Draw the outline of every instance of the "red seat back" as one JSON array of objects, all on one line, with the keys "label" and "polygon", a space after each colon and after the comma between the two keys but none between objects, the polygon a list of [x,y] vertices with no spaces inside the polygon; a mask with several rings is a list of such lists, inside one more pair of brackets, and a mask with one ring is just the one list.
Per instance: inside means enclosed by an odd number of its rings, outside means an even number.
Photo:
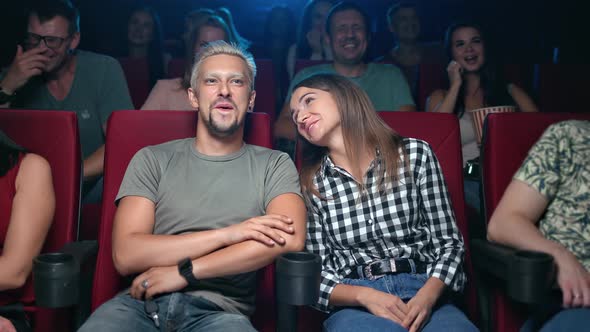
[{"label": "red seat back", "polygon": [[[51,167],[56,203],[55,213],[53,223],[46,238],[42,252],[54,252],[62,248],[64,244],[75,241],[77,234],[79,211],[81,176],[81,152],[76,114],[74,112],[35,110],[10,110],[2,109],[0,113],[0,129],[20,145],[29,151],[43,156],[49,163]],[[16,291],[2,292],[0,302],[23,302],[31,310],[36,312],[35,319],[36,331],[48,331],[61,330],[55,324],[61,322],[51,320],[55,318],[50,311],[44,309],[40,310],[34,307],[34,294],[31,277],[24,286]]]},{"label": "red seat back", "polygon": [[[402,136],[417,138],[428,142],[440,163],[450,196],[458,227],[464,239],[466,251],[465,260],[465,270],[469,281],[465,290],[465,301],[468,314],[472,321],[477,322],[478,316],[474,278],[469,249],[469,243],[468,222],[466,216],[466,208],[463,187],[463,172],[459,124],[456,116],[452,114],[416,112],[378,112],[384,121],[392,128]],[[303,322],[305,328],[299,331],[318,330],[321,325],[316,320],[323,318],[319,314],[313,313],[316,321],[313,325]],[[297,159],[299,167],[302,152],[298,150]],[[300,318],[300,322],[312,319]]]},{"label": "red seat back", "polygon": [[[157,111],[149,112],[127,111],[114,111],[108,121],[106,145],[103,199],[99,237],[99,249],[94,280],[92,299],[92,310],[116,295],[126,284],[122,277],[116,272],[112,259],[112,235],[113,220],[116,209],[114,201],[129,162],[136,152],[145,146],[159,144],[171,140],[195,136],[198,113],[181,111]],[[259,315],[274,312],[274,266],[271,265],[259,272],[257,298],[257,314],[252,319],[261,326],[274,323],[274,315],[263,317]],[[247,113],[244,141],[248,143],[271,148],[272,140],[270,121],[268,115],[261,113]],[[272,325],[264,330],[274,329]],[[268,317],[273,317],[269,323]]]},{"label": "red seat back", "polygon": [[263,112],[270,115],[271,123],[274,123],[276,116],[276,111],[275,107],[276,103],[276,85],[272,60],[270,59],[256,59],[255,61],[257,69],[257,73],[255,81],[256,96],[254,110],[256,112]]},{"label": "red seat back", "polygon": [[123,70],[126,79],[130,94],[134,107],[139,109],[143,104],[147,98],[151,90],[151,87],[149,75],[149,67],[147,58],[131,58],[125,57],[123,58],[118,58]]},{"label": "red seat back", "polygon": [[425,110],[427,98],[429,97],[431,93],[438,89],[445,89],[447,85],[446,81],[445,72],[446,64],[420,64],[418,70],[418,88],[416,104],[417,103],[418,110]]},{"label": "red seat back", "polygon": [[[489,114],[485,119],[481,161],[482,169],[482,179],[486,220],[488,221],[499,202],[514,174],[522,164],[529,150],[540,137],[548,126],[554,123],[571,119],[581,119],[590,120],[590,114],[560,113],[517,113]],[[525,318],[523,308],[508,300],[505,295],[495,291],[493,297],[492,317],[491,321],[496,323],[495,331],[518,331]]]},{"label": "red seat back", "polygon": [[167,76],[168,78],[172,78],[183,77],[185,72],[185,62],[186,62],[184,58],[173,58],[168,62],[167,71]]}]

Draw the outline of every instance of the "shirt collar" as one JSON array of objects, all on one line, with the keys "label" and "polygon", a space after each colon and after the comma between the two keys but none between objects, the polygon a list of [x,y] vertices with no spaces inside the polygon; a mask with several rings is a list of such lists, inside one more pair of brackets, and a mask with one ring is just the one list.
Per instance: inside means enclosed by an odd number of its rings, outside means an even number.
[{"label": "shirt collar", "polygon": [[[338,173],[343,174],[350,176],[349,172],[338,166],[334,164],[334,163],[331,159],[327,153],[323,158],[320,168],[320,174],[322,181],[326,177],[330,176],[334,176],[338,174]],[[375,154],[376,156],[370,164],[367,170],[367,173],[375,169],[376,165],[381,165],[381,155],[380,150],[377,146],[375,149]]]}]

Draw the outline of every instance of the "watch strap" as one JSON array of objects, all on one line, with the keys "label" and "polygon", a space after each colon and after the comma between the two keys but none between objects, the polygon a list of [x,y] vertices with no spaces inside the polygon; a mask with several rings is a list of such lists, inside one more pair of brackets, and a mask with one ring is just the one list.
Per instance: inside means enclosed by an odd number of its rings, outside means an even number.
[{"label": "watch strap", "polygon": [[186,258],[181,260],[178,264],[178,265],[179,274],[187,281],[189,286],[193,286],[198,285],[199,281],[195,276],[193,272],[192,260],[190,258]]},{"label": "watch strap", "polygon": [[2,88],[0,85],[0,104],[4,104],[10,102],[15,99],[16,93],[10,94],[6,93]]}]

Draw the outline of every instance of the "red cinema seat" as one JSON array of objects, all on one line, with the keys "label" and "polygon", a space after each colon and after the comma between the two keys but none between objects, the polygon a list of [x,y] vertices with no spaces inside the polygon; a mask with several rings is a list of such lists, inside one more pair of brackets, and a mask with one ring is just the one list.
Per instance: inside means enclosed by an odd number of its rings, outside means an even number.
[{"label": "red cinema seat", "polygon": [[[81,179],[81,151],[79,139],[79,131],[75,112],[59,111],[31,110],[12,110],[2,109],[0,113],[0,129],[20,145],[29,151],[43,156],[49,163],[51,167],[56,201],[56,207],[53,223],[46,238],[42,253],[59,251],[66,243],[75,241],[77,236]],[[34,330],[38,332],[67,331],[72,328],[68,325],[71,320],[67,309],[52,310],[35,306],[35,295],[33,289],[33,281],[30,276],[25,285],[20,289],[13,291],[4,291],[0,293],[0,305],[17,302],[23,303],[27,312],[31,313]]]},{"label": "red cinema seat", "polygon": [[135,108],[140,109],[150,93],[152,87],[150,83],[149,72],[149,66],[146,58],[130,58],[127,57],[123,58],[118,58],[124,72],[132,101]]},{"label": "red cinema seat", "polygon": [[271,121],[273,124],[276,117],[276,111],[275,107],[276,103],[276,85],[272,60],[268,59],[256,59],[255,61],[257,69],[257,73],[255,81],[256,96],[254,108],[254,112],[263,112],[269,114]]},{"label": "red cinema seat", "polygon": [[[484,133],[482,143],[481,167],[486,221],[489,221],[505,190],[515,173],[521,165],[527,155],[529,150],[540,137],[548,126],[557,122],[573,119],[590,120],[590,114],[574,113],[519,113],[491,114],[487,116],[484,125]],[[526,318],[527,307],[511,299],[497,282],[492,288],[491,297],[491,321],[494,325],[493,331],[511,332],[519,331]],[[480,258],[478,249],[474,247],[474,261]],[[486,259],[476,263],[490,266],[490,261]],[[540,288],[537,292],[543,292]]]},{"label": "red cinema seat", "polygon": [[183,58],[173,58],[168,62],[167,71],[167,76],[168,78],[172,78],[183,77],[185,72],[185,59]]},{"label": "red cinema seat", "polygon": [[446,64],[420,64],[418,70],[418,88],[417,99],[416,101],[418,110],[425,110],[427,98],[437,89],[445,89],[447,85],[446,80]]},{"label": "red cinema seat", "polygon": [[[113,220],[116,209],[114,201],[128,164],[136,152],[145,146],[159,144],[167,141],[195,136],[198,112],[170,111],[138,112],[134,111],[114,111],[108,121],[105,160],[104,187],[99,238],[99,249],[92,293],[92,311],[111,298],[128,285],[115,269],[112,258],[112,235]],[[274,265],[270,265],[259,271],[257,289],[256,312],[252,318],[255,327],[261,331],[274,331],[276,313],[274,295]],[[246,118],[245,141],[248,143],[270,148],[272,144],[272,139],[270,121],[268,115],[261,113],[248,113]]]}]

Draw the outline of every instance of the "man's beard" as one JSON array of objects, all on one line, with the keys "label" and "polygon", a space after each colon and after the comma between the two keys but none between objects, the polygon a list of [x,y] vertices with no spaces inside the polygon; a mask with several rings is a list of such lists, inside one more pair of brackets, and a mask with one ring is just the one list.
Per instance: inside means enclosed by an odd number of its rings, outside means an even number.
[{"label": "man's beard", "polygon": [[224,127],[220,126],[213,118],[213,115],[210,111],[209,117],[205,122],[206,126],[212,134],[218,137],[228,137],[232,135],[238,131],[242,127],[245,117],[240,121],[236,117],[236,120],[228,126]]},{"label": "man's beard", "polygon": [[54,65],[53,68],[46,68],[42,71],[41,76],[46,80],[51,80],[58,79],[58,74],[62,68],[66,67],[69,63],[70,60],[71,62],[71,56],[68,54],[66,54],[63,59]]}]

